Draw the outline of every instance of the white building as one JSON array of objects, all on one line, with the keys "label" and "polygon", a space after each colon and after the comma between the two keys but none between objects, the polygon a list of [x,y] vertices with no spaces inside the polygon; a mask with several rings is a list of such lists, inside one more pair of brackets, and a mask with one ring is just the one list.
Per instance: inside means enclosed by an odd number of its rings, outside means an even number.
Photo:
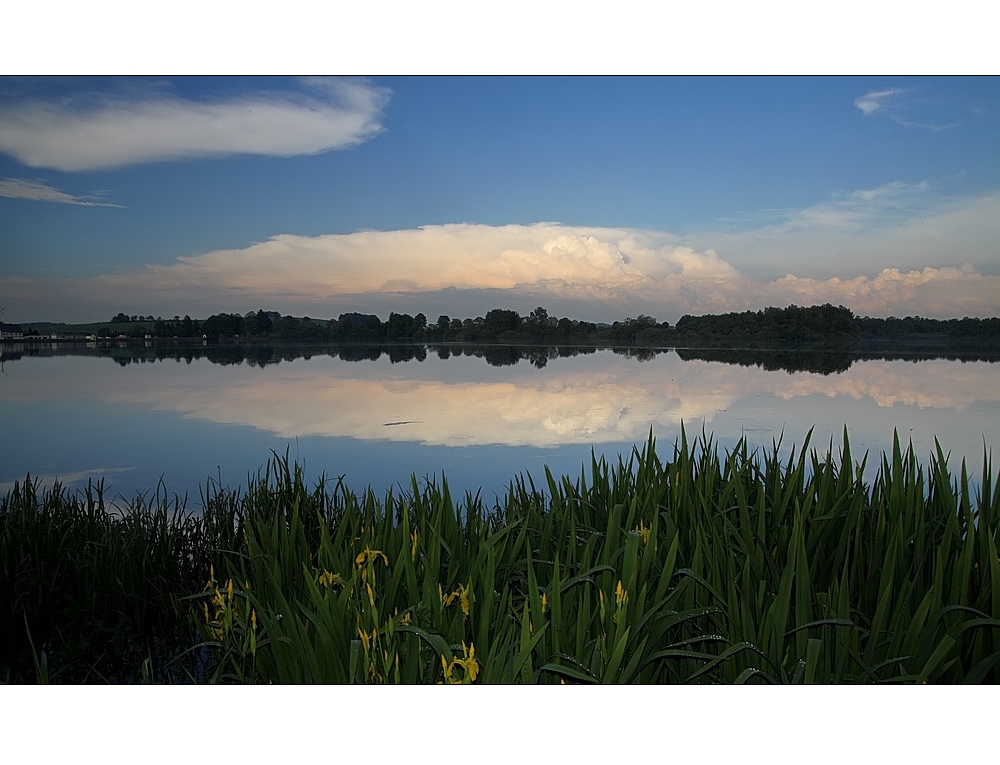
[{"label": "white building", "polygon": [[18,325],[0,323],[0,340],[4,341],[9,340],[19,340],[23,339],[23,333],[22,328]]}]

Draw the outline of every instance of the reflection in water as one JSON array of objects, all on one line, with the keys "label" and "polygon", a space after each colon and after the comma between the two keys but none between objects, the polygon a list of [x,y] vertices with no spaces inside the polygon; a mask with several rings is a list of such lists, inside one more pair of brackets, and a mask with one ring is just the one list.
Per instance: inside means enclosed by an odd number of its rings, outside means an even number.
[{"label": "reflection in water", "polygon": [[319,356],[327,356],[350,362],[376,361],[385,355],[391,363],[423,362],[431,352],[441,359],[468,356],[481,359],[491,366],[513,366],[524,360],[540,370],[552,360],[596,353],[603,350],[642,362],[649,361],[662,354],[674,352],[683,360],[702,360],[793,372],[838,373],[848,370],[854,363],[875,359],[916,361],[942,359],[966,362],[979,361],[994,363],[1000,361],[1000,352],[962,349],[950,352],[905,350],[856,352],[807,349],[762,350],[758,349],[692,348],[665,349],[636,346],[570,346],[443,344],[333,344],[317,346],[252,342],[231,344],[193,344],[177,346],[129,343],[8,344],[0,353],[0,360],[6,361],[29,357],[76,355],[110,358],[122,366],[168,360],[191,362],[200,358],[215,364],[261,367]]},{"label": "reflection in water", "polygon": [[[838,446],[846,424],[855,452],[887,450],[895,428],[923,454],[931,453],[935,435],[957,460],[966,457],[978,469],[984,444],[1000,443],[1000,364],[977,361],[891,361],[833,353],[767,355],[757,352],[697,351],[625,353],[609,349],[430,346],[345,347],[311,356],[278,346],[110,349],[123,368],[105,362],[108,350],[87,352],[88,358],[65,356],[31,359],[28,352],[8,367],[0,392],[5,419],[21,403],[97,401],[123,411],[166,411],[205,423],[248,426],[284,439],[315,437],[453,447],[497,445],[551,449],[564,446],[615,445],[620,449],[644,440],[652,429],[659,440],[673,442],[683,421],[690,432],[711,431],[720,445],[728,446],[744,435],[755,445],[768,447],[775,438],[799,442],[814,427],[814,447]],[[58,442],[74,436],[67,433],[37,435]],[[524,468],[511,456],[511,476]],[[0,481],[25,474],[21,465]]]},{"label": "reflection in water", "polygon": [[755,366],[767,370],[785,370],[789,372],[811,372],[826,375],[847,371],[859,357],[854,353],[831,351],[773,351],[710,349],[677,349],[678,356],[685,360],[697,360],[714,361],[745,366]]}]

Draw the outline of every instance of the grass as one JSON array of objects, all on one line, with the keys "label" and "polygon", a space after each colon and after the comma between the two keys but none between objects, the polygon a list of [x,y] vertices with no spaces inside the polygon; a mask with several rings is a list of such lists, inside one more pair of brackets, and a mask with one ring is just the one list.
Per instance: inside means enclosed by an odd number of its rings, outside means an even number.
[{"label": "grass", "polygon": [[975,487],[964,464],[952,475],[940,446],[925,466],[896,440],[868,485],[845,436],[840,454],[820,454],[805,443],[797,450],[751,450],[745,441],[722,455],[708,435],[690,444],[684,432],[662,460],[653,439],[613,464],[595,457],[579,476],[518,476],[492,508],[472,494],[455,501],[444,478],[380,497],[323,479],[310,489],[299,466],[276,456],[243,491],[208,484],[202,515],[189,515],[161,489],[119,513],[107,508],[99,486],[73,498],[58,486],[42,491],[28,479],[0,504],[1,606],[0,669],[9,681],[375,683],[994,683],[1000,672],[1000,487],[987,454]]}]

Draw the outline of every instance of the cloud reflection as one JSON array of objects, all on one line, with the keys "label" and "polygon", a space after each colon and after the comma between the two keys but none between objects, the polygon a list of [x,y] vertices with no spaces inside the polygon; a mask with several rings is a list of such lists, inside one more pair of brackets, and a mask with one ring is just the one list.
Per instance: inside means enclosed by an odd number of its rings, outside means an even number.
[{"label": "cloud reflection", "polygon": [[[684,361],[671,351],[642,363],[604,351],[592,355],[555,359],[542,371],[523,365],[495,369],[474,358],[428,359],[420,364],[348,363],[324,356],[253,370],[240,366],[217,366],[200,360],[189,366],[166,362],[118,367],[100,359],[89,359],[85,375],[22,374],[31,364],[11,366],[11,379],[5,390],[8,401],[77,398],[170,411],[219,424],[249,425],[285,438],[312,436],[417,442],[426,445],[462,446],[494,444],[541,447],[643,440],[652,425],[657,432],[676,433],[681,420],[691,429],[721,429],[735,436],[764,422],[770,431],[802,434],[811,426],[837,434],[846,422],[888,434],[932,409],[948,415],[944,426],[963,437],[979,432],[1000,443],[1000,428],[987,413],[1000,407],[1000,363],[941,361],[861,361],[840,374],[791,373],[698,360]],[[47,359],[51,366],[81,359]]]}]

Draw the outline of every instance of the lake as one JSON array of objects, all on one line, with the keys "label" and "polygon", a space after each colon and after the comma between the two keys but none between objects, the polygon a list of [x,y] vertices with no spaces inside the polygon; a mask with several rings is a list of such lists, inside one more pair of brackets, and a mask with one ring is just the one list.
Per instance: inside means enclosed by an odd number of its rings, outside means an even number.
[{"label": "lake", "polygon": [[612,349],[413,346],[403,348],[161,347],[52,347],[6,345],[0,377],[0,491],[5,492],[28,473],[46,483],[57,479],[72,490],[103,478],[108,497],[153,491],[161,478],[169,494],[189,495],[188,508],[200,508],[199,490],[209,479],[233,487],[244,486],[275,452],[303,463],[309,478],[342,476],[355,492],[370,486],[378,493],[444,473],[454,496],[478,490],[489,500],[521,472],[544,484],[544,468],[577,477],[593,453],[613,459],[654,435],[661,458],[668,458],[683,423],[690,440],[708,431],[722,450],[742,439],[767,450],[779,438],[785,455],[813,429],[811,447],[839,451],[845,426],[856,458],[870,451],[868,477],[872,477],[882,451],[891,449],[894,428],[926,463],[937,437],[956,471],[964,457],[974,477],[981,474],[983,449],[1000,443],[1000,365],[995,358],[878,357],[840,353]]}]

